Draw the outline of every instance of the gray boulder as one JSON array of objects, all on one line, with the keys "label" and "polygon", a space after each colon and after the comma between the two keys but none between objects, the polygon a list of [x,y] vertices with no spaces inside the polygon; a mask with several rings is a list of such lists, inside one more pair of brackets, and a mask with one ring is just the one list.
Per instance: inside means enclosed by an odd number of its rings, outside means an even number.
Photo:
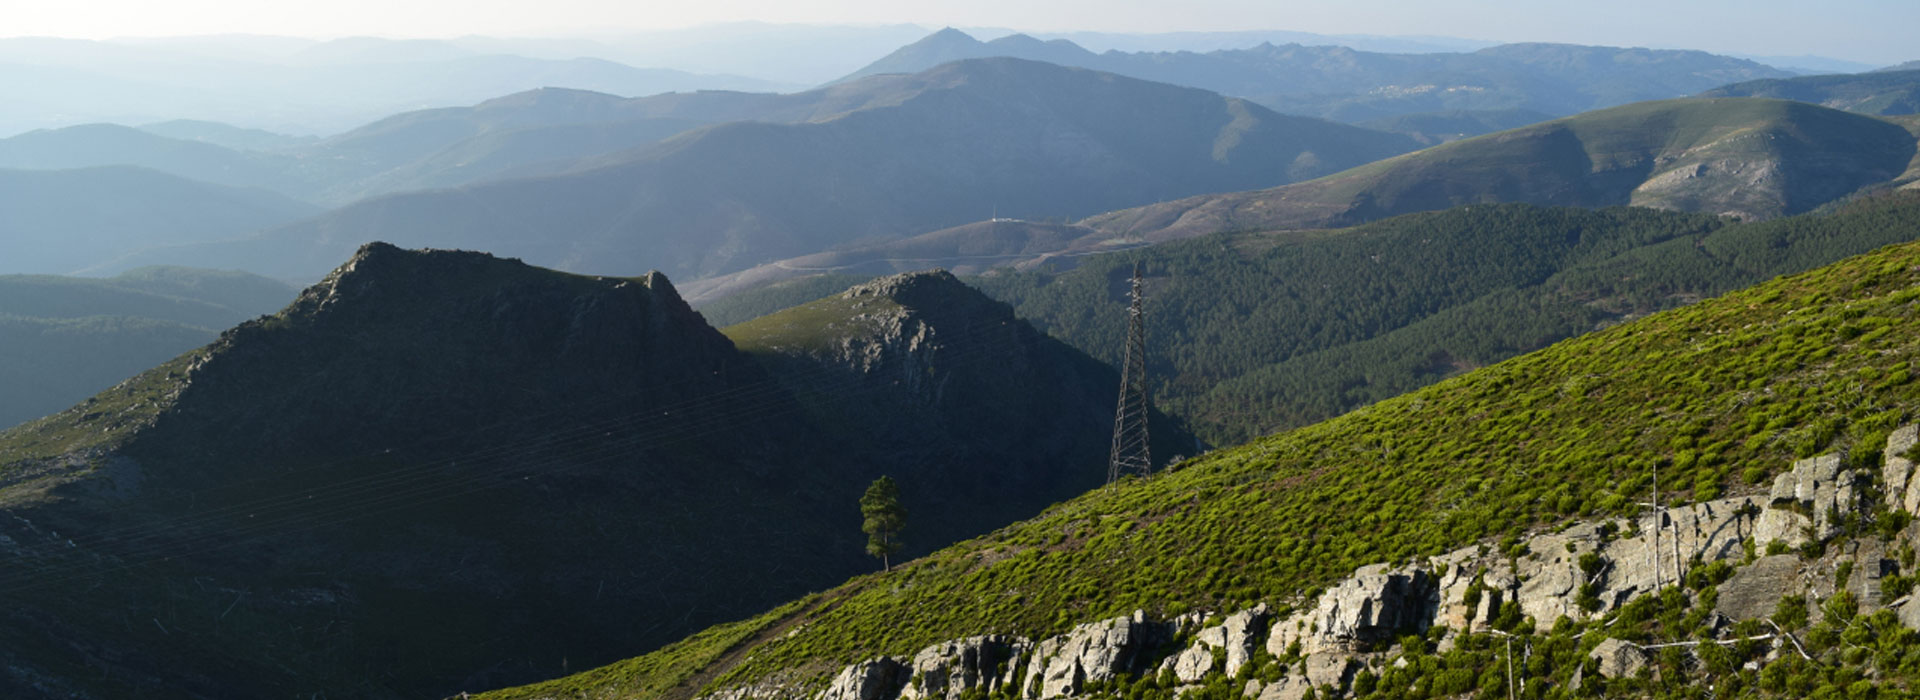
[{"label": "gray boulder", "polygon": [[818,696],[818,700],[891,700],[897,696],[909,678],[910,672],[907,665],[892,657],[881,657],[848,666],[831,681],[827,689]]},{"label": "gray boulder", "polygon": [[1024,685],[1027,698],[1053,698],[1078,693],[1085,682],[1108,680],[1120,672],[1132,670],[1140,660],[1143,650],[1150,649],[1158,642],[1159,626],[1147,622],[1142,612],[1137,611],[1132,617],[1121,617],[1077,626],[1065,636],[1049,638],[1037,644]]},{"label": "gray boulder", "polygon": [[1030,650],[1032,645],[1024,638],[1000,635],[972,637],[935,644],[917,653],[910,663],[911,681],[900,693],[901,700],[957,700],[963,693],[976,688],[991,693],[1015,681],[1016,661]]},{"label": "gray boulder", "polygon": [[1305,670],[1306,680],[1315,686],[1345,689],[1360,666],[1352,657],[1337,653],[1322,653],[1308,657],[1305,662]]},{"label": "gray boulder", "polygon": [[1773,614],[1780,598],[1800,592],[1806,588],[1803,573],[1803,566],[1796,554],[1781,554],[1761,558],[1735,572],[1733,576],[1719,586],[1715,610],[1731,619],[1740,620],[1763,618]]},{"label": "gray boulder", "polygon": [[1588,656],[1599,660],[1599,673],[1606,678],[1619,678],[1635,675],[1647,664],[1647,653],[1637,645],[1623,640],[1610,638],[1600,643]]},{"label": "gray boulder", "polygon": [[1886,485],[1885,502],[1890,509],[1904,509],[1910,512],[1920,512],[1920,479],[1915,479],[1914,462],[1904,456],[1920,439],[1920,425],[1908,425],[1897,429],[1890,434],[1883,455],[1883,474]]},{"label": "gray boulder", "polygon": [[1322,635],[1333,640],[1357,644],[1391,639],[1398,630],[1423,631],[1430,625],[1437,607],[1439,590],[1435,579],[1426,571],[1417,569],[1401,572],[1390,571],[1382,567],[1367,567],[1321,596],[1311,619]]}]

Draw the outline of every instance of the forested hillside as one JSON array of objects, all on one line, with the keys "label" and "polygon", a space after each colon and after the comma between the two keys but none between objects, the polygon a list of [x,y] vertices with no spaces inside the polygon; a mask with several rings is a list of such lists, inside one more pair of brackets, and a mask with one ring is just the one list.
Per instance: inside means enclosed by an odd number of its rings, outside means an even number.
[{"label": "forested hillside", "polygon": [[1208,440],[1222,445],[1312,422],[1613,323],[1902,241],[1920,239],[1920,193],[1905,193],[1857,201],[1834,212],[1759,223],[1733,223],[1711,216],[1628,208],[1592,210],[1492,204],[1400,217],[1349,229],[1301,232],[1226,233],[1086,259],[1068,272],[1003,272],[980,277],[976,283],[1058,338],[1116,364],[1124,331],[1121,282],[1136,262],[1150,275],[1148,324],[1156,402]]}]

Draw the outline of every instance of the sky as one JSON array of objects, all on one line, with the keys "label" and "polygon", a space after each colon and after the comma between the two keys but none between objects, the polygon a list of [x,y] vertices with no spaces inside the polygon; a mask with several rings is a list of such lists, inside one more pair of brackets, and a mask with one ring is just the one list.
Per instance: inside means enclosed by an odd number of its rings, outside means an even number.
[{"label": "sky", "polygon": [[1542,41],[1659,48],[1696,48],[1713,52],[1771,56],[1816,55],[1885,65],[1920,58],[1912,33],[1920,24],[1920,0],[1123,0],[539,0],[73,0],[0,0],[0,36],[54,36],[97,39],[130,36],[261,34],[323,38],[364,35],[403,38],[435,38],[476,34],[513,37],[586,35],[644,31],[737,21],[822,24],[918,24],[927,26],[1002,27],[1025,31],[1163,32],[1167,31],[1284,30],[1331,34],[1426,35],[1497,41]]}]

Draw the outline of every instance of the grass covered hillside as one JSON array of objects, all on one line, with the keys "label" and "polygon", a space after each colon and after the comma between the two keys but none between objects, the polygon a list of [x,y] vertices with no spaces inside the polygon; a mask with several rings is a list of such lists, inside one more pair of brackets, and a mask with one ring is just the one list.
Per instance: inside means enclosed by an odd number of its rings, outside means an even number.
[{"label": "grass covered hillside", "polygon": [[1732,215],[1752,220],[1801,213],[1865,187],[1887,183],[1903,174],[1916,150],[1914,136],[1896,123],[1804,103],[1775,100],[1720,98],[1637,103],[1457,141],[1306,182],[1261,191],[1203,196],[1103,214],[1082,222],[1112,237],[1155,240],[1229,230],[1342,226],[1398,214],[1479,203],[1512,202],[1589,207],[1631,205]]},{"label": "grass covered hillside", "polygon": [[1755,223],[1732,223],[1717,217],[1634,208],[1590,210],[1512,204],[1477,206],[1400,217],[1333,231],[1225,233],[1088,258],[1067,272],[998,272],[975,282],[1051,334],[1113,364],[1124,334],[1123,282],[1136,262],[1150,275],[1148,315],[1151,371],[1159,405],[1215,444],[1233,444],[1277,430],[1310,423],[1600,327],[1903,241],[1920,239],[1920,194],[1898,193],[1856,201],[1828,212]]},{"label": "grass covered hillside", "polygon": [[493,697],[689,697],[705,690],[778,677],[807,686],[849,663],[881,654],[911,654],[930,643],[987,633],[1052,634],[1084,622],[1133,612],[1232,611],[1260,601],[1283,607],[1365,564],[1408,560],[1479,541],[1491,543],[1573,518],[1635,514],[1657,464],[1662,499],[1701,500],[1765,483],[1796,458],[1860,445],[1859,455],[1877,455],[1888,430],[1920,412],[1920,339],[1909,331],[1920,318],[1920,244],[1903,244],[1564,342],[1337,418],[1200,457],[1153,477],[1087,493],[1035,517],[881,574],[865,576],[749,620],[710,629],[654,654],[542,685],[496,693]]}]

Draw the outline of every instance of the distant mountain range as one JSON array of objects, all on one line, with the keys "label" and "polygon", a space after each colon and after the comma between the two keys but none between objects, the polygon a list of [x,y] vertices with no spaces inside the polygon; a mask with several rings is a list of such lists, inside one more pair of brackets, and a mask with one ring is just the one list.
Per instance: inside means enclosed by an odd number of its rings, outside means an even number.
[{"label": "distant mountain range", "polygon": [[9,96],[8,110],[0,118],[0,135],[85,122],[136,124],[184,119],[212,121],[299,135],[331,133],[402,111],[472,103],[506,94],[548,86],[592,90],[630,96],[699,89],[778,90],[790,85],[755,79],[632,66],[593,57],[538,58],[465,49],[441,43],[351,39],[316,45],[307,42],[297,51],[220,54],[189,42],[136,44],[43,38],[0,38],[0,90]]},{"label": "distant mountain range", "polygon": [[[667,119],[690,114],[765,115],[774,121],[739,121],[707,127],[549,177],[508,180],[373,199],[243,241],[146,253],[117,263],[131,265],[186,259],[289,277],[311,276],[367,238],[389,238],[408,245],[481,249],[584,272],[653,267],[684,278],[710,277],[776,259],[866,240],[898,238],[992,216],[1071,219],[1114,208],[1187,195],[1303,180],[1416,148],[1406,137],[1272,112],[1247,102],[1200,91],[1022,60],[991,59],[950,64],[922,74],[882,76],[792,96],[703,93],[639,101],[632,108]],[[360,134],[405,133],[406,129],[369,128]],[[361,137],[349,135],[331,142],[333,148]]]},{"label": "distant mountain range", "polygon": [[1803,212],[1865,188],[1903,185],[1920,179],[1915,150],[1920,123],[1908,125],[1798,102],[1725,98],[1672,100],[1628,105],[1449,143],[1308,181],[1264,190],[1204,195],[1104,213],[1074,223],[1014,221],[981,222],[895,241],[878,242],[784,260],[685,285],[689,298],[701,303],[778,280],[824,271],[878,275],[916,266],[943,266],[973,273],[1000,266],[1069,265],[1082,255],[1217,232],[1342,227],[1407,213],[1481,203],[1511,202],[1588,207],[1634,205],[1762,219]]},{"label": "distant mountain range", "polygon": [[1820,75],[1795,78],[1748,81],[1724,86],[1702,93],[1702,97],[1761,97],[1796,100],[1859,113],[1879,115],[1903,115],[1920,113],[1920,65],[1910,69],[1880,71],[1850,75]]},{"label": "distant mountain range", "polygon": [[[806,313],[817,325],[734,330],[745,353],[687,308],[664,277],[598,278],[567,275],[477,253],[409,251],[372,243],[280,312],[244,325],[55,415],[0,433],[0,555],[9,564],[0,576],[0,693],[10,698],[259,697],[323,694],[369,698],[436,697],[539,678],[630,654],[879,566],[862,552],[858,496],[879,475],[893,477],[909,514],[904,557],[977,535],[1101,483],[1117,378],[1113,370],[1047,337],[951,276],[917,275],[879,281]],[[1192,442],[1175,424],[1159,422],[1156,435],[1176,446]],[[123,614],[148,623],[129,630]]]},{"label": "distant mountain range", "polygon": [[212,341],[221,330],[284,306],[295,290],[281,283],[244,273],[180,268],[144,268],[106,279],[27,275],[0,275],[0,429],[57,411],[181,353]]},{"label": "distant mountain range", "polygon": [[850,74],[847,79],[882,73],[917,72],[951,60],[997,56],[1020,57],[1204,89],[1252,100],[1278,111],[1353,123],[1437,112],[1523,110],[1557,117],[1633,102],[1686,96],[1727,83],[1766,78],[1788,78],[1792,73],[1747,60],[1693,51],[1634,49],[1556,44],[1507,44],[1465,53],[1376,53],[1339,46],[1272,45],[1205,52],[1091,52],[1065,40],[1044,41],[1017,34],[982,43],[961,31],[946,28]]},{"label": "distant mountain range", "polygon": [[110,166],[67,170],[0,170],[0,273],[70,273],[110,260],[131,250],[233,238],[318,213],[319,208],[267,190],[214,185],[137,167]]}]

